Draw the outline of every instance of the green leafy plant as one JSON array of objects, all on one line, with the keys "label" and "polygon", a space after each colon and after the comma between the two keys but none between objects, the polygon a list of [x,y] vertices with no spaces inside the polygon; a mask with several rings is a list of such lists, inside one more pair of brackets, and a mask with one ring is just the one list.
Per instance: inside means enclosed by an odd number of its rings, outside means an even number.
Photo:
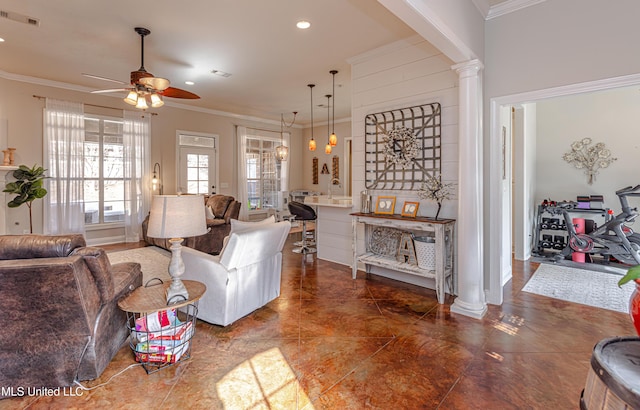
[{"label": "green leafy plant", "polygon": [[14,194],[17,196],[7,203],[9,208],[16,208],[26,203],[29,209],[30,228],[30,232],[33,233],[32,215],[32,202],[36,199],[42,198],[47,195],[47,190],[43,186],[43,182],[46,177],[45,174],[46,169],[36,165],[31,168],[21,164],[18,169],[13,172],[13,176],[17,181],[7,183],[3,192]]},{"label": "green leafy plant", "polygon": [[618,285],[621,286],[628,282],[632,281],[633,280],[640,279],[640,265],[636,265],[636,266],[629,268],[626,274],[618,281]]}]

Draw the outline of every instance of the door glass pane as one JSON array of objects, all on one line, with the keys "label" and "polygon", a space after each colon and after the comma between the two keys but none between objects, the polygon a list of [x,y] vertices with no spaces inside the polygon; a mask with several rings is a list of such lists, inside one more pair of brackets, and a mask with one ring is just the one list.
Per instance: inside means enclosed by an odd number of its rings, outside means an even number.
[{"label": "door glass pane", "polygon": [[187,154],[187,181],[188,193],[197,194],[207,194],[209,185],[209,154]]}]

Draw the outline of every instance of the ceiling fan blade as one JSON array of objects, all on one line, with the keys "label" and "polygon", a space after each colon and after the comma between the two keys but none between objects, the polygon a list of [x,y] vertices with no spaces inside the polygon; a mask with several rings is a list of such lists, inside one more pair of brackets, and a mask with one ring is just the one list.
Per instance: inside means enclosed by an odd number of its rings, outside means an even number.
[{"label": "ceiling fan blade", "polygon": [[91,93],[99,94],[102,93],[107,93],[118,92],[129,91],[132,89],[130,88],[121,88],[117,89],[111,89],[99,90],[91,91]]},{"label": "ceiling fan blade", "polygon": [[158,93],[166,97],[176,98],[189,99],[197,99],[201,98],[197,95],[188,91],[173,87],[169,87],[164,90]]},{"label": "ceiling fan blade", "polygon": [[100,76],[90,74],[82,73],[83,76],[96,79],[102,80],[109,81],[125,85],[129,85],[130,84],[119,80],[112,79]]},{"label": "ceiling fan blade", "polygon": [[142,77],[144,78],[139,78],[138,82],[141,84],[158,91],[162,91],[168,88],[171,82],[167,79],[158,77]]}]

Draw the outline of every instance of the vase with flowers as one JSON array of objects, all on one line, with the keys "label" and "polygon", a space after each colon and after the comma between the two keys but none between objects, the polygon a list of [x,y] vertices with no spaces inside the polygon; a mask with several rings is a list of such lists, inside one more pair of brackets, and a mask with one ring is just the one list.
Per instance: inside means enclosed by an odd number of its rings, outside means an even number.
[{"label": "vase with flowers", "polygon": [[437,202],[437,211],[434,219],[437,220],[444,200],[450,199],[453,194],[454,183],[443,183],[441,174],[437,174],[432,176],[428,176],[425,180],[422,181],[418,194],[419,198],[431,200]]}]

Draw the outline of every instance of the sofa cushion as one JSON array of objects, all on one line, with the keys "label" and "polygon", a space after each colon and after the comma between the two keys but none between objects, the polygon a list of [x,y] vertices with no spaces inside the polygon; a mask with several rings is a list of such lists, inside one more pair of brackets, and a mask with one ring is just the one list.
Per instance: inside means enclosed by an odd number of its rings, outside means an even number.
[{"label": "sofa cushion", "polygon": [[213,195],[208,198],[206,204],[208,206],[210,206],[216,218],[223,218],[227,209],[229,205],[234,199],[234,197],[225,195],[217,194],[218,195]]},{"label": "sofa cushion", "polygon": [[235,219],[231,219],[231,233],[236,232],[247,229],[251,229],[259,226],[268,224],[275,223],[275,217],[272,215],[260,221],[242,221]]},{"label": "sofa cushion", "polygon": [[265,225],[275,223],[275,218],[273,215],[271,216],[259,221],[242,221],[235,219],[230,219],[231,228],[229,234],[223,240],[223,245],[219,255],[222,255],[228,243],[230,235],[235,232],[239,232],[256,228]]},{"label": "sofa cushion", "polygon": [[285,221],[276,223],[267,223],[264,221],[258,221],[263,223],[254,223],[252,227],[239,230],[231,233],[225,248],[220,255],[220,264],[229,270],[252,264],[267,258],[281,251],[288,234],[291,226],[289,222]]}]

